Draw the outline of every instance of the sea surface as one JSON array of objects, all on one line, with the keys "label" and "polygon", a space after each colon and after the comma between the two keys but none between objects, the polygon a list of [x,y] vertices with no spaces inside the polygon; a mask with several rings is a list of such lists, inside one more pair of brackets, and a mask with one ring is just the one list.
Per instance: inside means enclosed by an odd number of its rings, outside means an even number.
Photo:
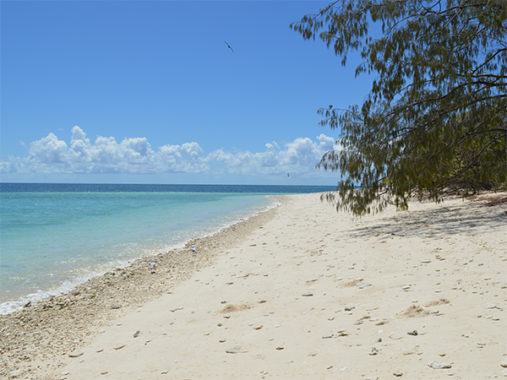
[{"label": "sea surface", "polygon": [[214,233],[231,224],[274,206],[276,202],[270,195],[293,193],[304,193],[334,190],[331,186],[256,186],[234,185],[143,185],[81,184],[24,184],[0,183],[0,314],[9,313],[26,303],[64,292],[92,277],[118,266],[122,266],[139,257],[156,254],[185,244],[188,240]]}]

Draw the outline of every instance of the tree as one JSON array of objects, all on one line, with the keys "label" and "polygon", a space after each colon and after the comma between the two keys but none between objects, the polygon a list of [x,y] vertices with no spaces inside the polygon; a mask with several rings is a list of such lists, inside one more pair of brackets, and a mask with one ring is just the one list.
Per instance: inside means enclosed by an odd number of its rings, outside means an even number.
[{"label": "tree", "polygon": [[[362,61],[356,68],[355,74],[369,73],[376,77],[363,104],[341,109],[330,106],[317,111],[324,117],[320,124],[338,129],[340,150],[327,152],[317,166],[340,172],[339,195],[327,194],[328,200],[336,201],[337,208],[344,208],[358,215],[379,211],[392,202],[398,207],[406,208],[409,197],[416,195],[421,199],[427,196],[438,202],[448,192],[474,193],[482,189],[496,190],[505,186],[507,169],[506,124],[506,71],[507,49],[506,37],[507,3],[503,0],[449,0],[445,1],[403,0],[339,0],[332,3],[316,14],[304,16],[299,22],[291,24],[291,28],[300,33],[304,39],[322,39],[340,58],[344,66],[351,51],[359,51]],[[381,26],[381,32],[371,33],[373,23]]]}]

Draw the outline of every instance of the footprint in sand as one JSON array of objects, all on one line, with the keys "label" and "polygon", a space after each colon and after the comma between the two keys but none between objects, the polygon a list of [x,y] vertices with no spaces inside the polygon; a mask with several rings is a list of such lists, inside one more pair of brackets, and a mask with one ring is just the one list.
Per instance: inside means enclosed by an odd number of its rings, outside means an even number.
[{"label": "footprint in sand", "polygon": [[410,318],[426,316],[430,314],[429,312],[420,306],[416,305],[412,305],[404,312],[400,314],[404,316]]},{"label": "footprint in sand", "polygon": [[440,298],[439,300],[430,301],[423,306],[428,307],[429,307],[446,304],[449,304],[450,302],[449,300],[444,298]]},{"label": "footprint in sand", "polygon": [[247,310],[251,308],[251,306],[245,304],[239,305],[235,305],[229,304],[231,305],[227,305],[224,309],[221,310],[222,313],[226,313],[227,314],[233,312]]}]

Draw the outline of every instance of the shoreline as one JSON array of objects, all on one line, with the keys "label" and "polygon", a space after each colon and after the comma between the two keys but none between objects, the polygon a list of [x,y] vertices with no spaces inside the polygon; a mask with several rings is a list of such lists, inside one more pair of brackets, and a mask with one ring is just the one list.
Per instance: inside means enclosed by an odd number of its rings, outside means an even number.
[{"label": "shoreline", "polygon": [[[183,250],[141,260],[136,268],[111,272],[68,295],[26,308],[0,320],[0,377],[44,379],[135,378],[387,378],[400,377],[412,379],[463,378],[490,378],[507,376],[507,317],[505,313],[507,258],[506,245],[507,208],[505,204],[488,204],[486,198],[476,202],[453,198],[439,204],[411,202],[409,211],[396,211],[391,207],[380,214],[359,218],[338,212],[315,194],[281,195],[281,205],[230,227],[215,236],[189,242]],[[150,261],[156,261],[155,274],[150,273]],[[198,255],[191,253],[191,245],[196,245]]]},{"label": "shoreline", "polygon": [[7,300],[0,303],[0,317],[7,315],[19,310],[23,309],[24,305],[28,304],[32,305],[52,297],[65,295],[70,293],[77,287],[97,277],[100,277],[111,271],[119,269],[124,269],[134,265],[137,260],[148,258],[160,255],[161,251],[169,252],[184,249],[190,242],[204,238],[211,237],[236,224],[249,219],[259,214],[270,210],[279,206],[278,196],[274,195],[266,195],[266,197],[272,200],[265,206],[238,216],[229,221],[223,222],[215,228],[211,228],[211,232],[197,232],[197,236],[193,238],[189,238],[177,243],[171,245],[162,250],[149,250],[152,251],[133,258],[101,264],[99,269],[87,271],[88,273],[64,280],[57,285],[42,289],[20,296],[14,300]]},{"label": "shoreline", "polygon": [[[132,260],[124,266],[119,266],[93,276],[62,293],[48,296],[34,302],[27,300],[26,304],[6,314],[0,314],[0,376],[16,378],[23,374],[27,376],[36,371],[31,362],[59,358],[61,351],[69,351],[88,340],[88,336],[96,327],[113,319],[120,313],[156,298],[181,282],[186,280],[202,268],[211,265],[221,249],[225,249],[241,240],[248,232],[264,223],[272,217],[281,203],[284,195],[269,195],[273,202],[260,210],[242,217],[234,222],[219,226],[217,230],[196,238],[185,241],[166,252],[143,256]],[[153,271],[150,266],[153,261],[156,266]],[[196,247],[197,253],[192,252],[191,247]],[[65,338],[73,335],[72,342]],[[14,371],[15,377],[9,376]],[[37,345],[32,344],[37,340]]]}]

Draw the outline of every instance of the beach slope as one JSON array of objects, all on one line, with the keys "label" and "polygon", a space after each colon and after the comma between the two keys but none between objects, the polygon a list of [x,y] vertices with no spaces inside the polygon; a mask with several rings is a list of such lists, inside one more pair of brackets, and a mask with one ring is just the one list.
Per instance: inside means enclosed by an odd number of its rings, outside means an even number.
[{"label": "beach slope", "polygon": [[[305,378],[384,379],[388,378],[429,379],[446,378],[481,379],[507,376],[507,210],[505,203],[492,205],[485,201],[447,200],[441,204],[412,202],[408,211],[387,210],[382,214],[360,218],[336,211],[328,204],[319,200],[319,194],[283,196],[281,207],[271,211],[274,215],[249,230],[247,234],[218,253],[210,265],[200,267],[191,276],[150,301],[127,309],[94,329],[87,343],[61,355],[60,367],[47,373],[48,378],[86,379],[247,378]],[[45,363],[40,361],[41,377]]]}]

